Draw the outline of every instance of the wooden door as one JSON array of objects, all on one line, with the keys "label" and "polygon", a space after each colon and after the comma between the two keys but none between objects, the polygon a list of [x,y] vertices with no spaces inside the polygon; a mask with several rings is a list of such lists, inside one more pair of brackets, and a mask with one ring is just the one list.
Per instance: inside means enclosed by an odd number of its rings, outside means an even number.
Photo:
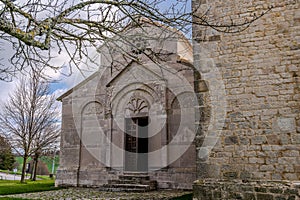
[{"label": "wooden door", "polygon": [[139,118],[126,118],[125,121],[125,139],[124,137],[125,143],[125,171],[147,171],[148,169],[148,155],[147,157],[148,149],[148,117],[141,117]]}]

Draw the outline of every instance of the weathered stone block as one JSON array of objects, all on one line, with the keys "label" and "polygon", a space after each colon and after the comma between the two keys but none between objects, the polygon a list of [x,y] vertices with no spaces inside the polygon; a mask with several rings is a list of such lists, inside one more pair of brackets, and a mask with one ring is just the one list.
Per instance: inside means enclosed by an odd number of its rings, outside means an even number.
[{"label": "weathered stone block", "polygon": [[202,163],[198,163],[198,169],[197,171],[198,177],[205,178],[216,178],[220,176],[220,166],[215,164]]},{"label": "weathered stone block", "polygon": [[244,193],[244,199],[247,200],[256,200],[255,195],[252,193]]},{"label": "weathered stone block", "polygon": [[238,144],[238,137],[236,136],[229,136],[227,137],[226,137],[224,141],[225,143],[225,145],[231,145]]},{"label": "weathered stone block", "polygon": [[299,157],[299,150],[285,150],[287,151],[282,151],[282,156],[285,157]]},{"label": "weathered stone block", "polygon": [[252,157],[250,158],[249,159],[249,163],[251,164],[260,163],[262,163],[260,164],[265,163],[265,159],[263,158]]},{"label": "weathered stone block", "polygon": [[284,192],[283,191],[281,188],[271,188],[268,190],[272,193],[280,194]]},{"label": "weathered stone block", "polygon": [[248,138],[244,137],[239,137],[240,143],[242,145],[246,145],[250,143],[250,140]]},{"label": "weathered stone block", "polygon": [[283,177],[281,173],[273,173],[272,176],[272,180],[282,180],[282,176]]},{"label": "weathered stone block", "polygon": [[228,199],[242,199],[242,197],[241,193],[233,192],[229,192]]},{"label": "weathered stone block", "polygon": [[278,118],[277,122],[280,130],[283,131],[295,131],[295,119],[293,118]]},{"label": "weathered stone block", "polygon": [[219,35],[213,35],[215,36],[210,36],[209,39],[209,41],[220,41],[221,40],[221,36]]},{"label": "weathered stone block", "polygon": [[295,200],[296,198],[296,196],[292,195],[294,196],[289,196],[287,200]]},{"label": "weathered stone block", "polygon": [[262,186],[257,186],[253,189],[255,189],[255,193],[256,192],[266,193],[267,192],[267,188]]},{"label": "weathered stone block", "polygon": [[289,165],[293,164],[297,164],[297,159],[294,157],[280,157],[282,158],[278,158],[278,162],[281,164]]},{"label": "weathered stone block", "polygon": [[236,172],[224,172],[223,175],[224,178],[229,179],[236,179],[238,177],[238,173]]},{"label": "weathered stone block", "polygon": [[294,180],[294,181],[298,180],[298,175],[295,173],[293,173],[295,171],[291,171],[292,173],[284,173],[283,176],[286,180]]},{"label": "weathered stone block", "polygon": [[257,200],[273,200],[273,195],[269,194],[259,193],[257,193]]},{"label": "weathered stone block", "polygon": [[241,180],[246,181],[251,179],[252,175],[250,172],[246,171],[241,171],[240,174],[240,176],[239,176]]},{"label": "weathered stone block", "polygon": [[287,199],[283,196],[277,196],[276,195],[275,200],[285,200]]},{"label": "weathered stone block", "polygon": [[275,169],[273,165],[261,165],[260,170],[261,171],[273,171]]},{"label": "weathered stone block", "polygon": [[222,193],[219,191],[213,191],[213,199],[220,199],[221,200],[222,198]]},{"label": "weathered stone block", "polygon": [[266,136],[267,138],[267,143],[273,145],[279,145],[280,143],[280,139],[276,136],[278,135],[268,135]]},{"label": "weathered stone block", "polygon": [[260,144],[266,144],[267,142],[267,140],[266,136],[254,136],[252,137],[251,138],[251,144],[257,145]]},{"label": "weathered stone block", "polygon": [[195,187],[194,188],[194,196],[198,197],[197,198],[197,199],[202,200],[212,200],[214,199],[211,191],[210,191],[205,187],[200,187],[202,186],[197,187],[197,186]]}]

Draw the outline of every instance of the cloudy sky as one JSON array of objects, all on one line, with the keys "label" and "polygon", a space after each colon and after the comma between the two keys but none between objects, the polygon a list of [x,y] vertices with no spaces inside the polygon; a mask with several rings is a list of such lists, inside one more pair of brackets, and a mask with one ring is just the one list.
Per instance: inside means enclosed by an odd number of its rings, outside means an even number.
[{"label": "cloudy sky", "polygon": [[[53,83],[50,84],[50,92],[55,94],[56,98],[62,94],[69,89],[74,85],[84,79],[83,78],[78,72],[74,72],[72,76],[66,76],[62,75],[58,72],[55,73],[53,70],[50,69],[46,71],[46,74],[50,77],[52,77]],[[18,77],[16,77],[10,82],[0,81],[0,102],[2,103],[6,101],[7,101],[9,93],[13,92],[13,91],[16,87],[16,85],[18,81]]]},{"label": "cloudy sky", "polygon": [[[98,66],[95,66],[95,64],[88,64],[91,66],[88,70],[84,70],[80,72],[76,69],[72,69],[72,74],[67,76],[62,74],[70,74],[69,69],[62,69],[59,71],[55,71],[49,68],[44,71],[47,76],[51,77],[50,82],[50,92],[54,94],[57,98],[66,91],[74,86],[95,71],[96,71]],[[0,105],[7,101],[9,97],[9,93],[13,92],[21,75],[16,75],[11,82],[0,81]],[[9,60],[14,53],[8,44],[2,43],[0,54],[1,59],[2,57],[0,68],[10,64]],[[64,52],[56,56],[52,62],[54,62],[56,66],[63,66],[68,60],[68,55]],[[90,52],[92,56],[95,55],[99,55],[95,49]],[[83,64],[83,69],[86,69]],[[84,76],[81,74],[84,73]]]}]

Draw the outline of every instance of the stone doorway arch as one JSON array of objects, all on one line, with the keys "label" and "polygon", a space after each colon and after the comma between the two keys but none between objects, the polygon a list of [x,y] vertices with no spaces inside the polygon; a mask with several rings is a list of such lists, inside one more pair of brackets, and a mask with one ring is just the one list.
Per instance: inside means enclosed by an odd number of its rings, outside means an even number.
[{"label": "stone doorway arch", "polygon": [[149,118],[148,114],[149,110],[149,103],[145,99],[141,97],[134,96],[130,98],[130,99],[126,107],[125,112],[125,123],[124,146],[125,153],[124,158],[124,171],[129,171],[148,172],[148,142],[149,144],[148,137],[148,128]]}]

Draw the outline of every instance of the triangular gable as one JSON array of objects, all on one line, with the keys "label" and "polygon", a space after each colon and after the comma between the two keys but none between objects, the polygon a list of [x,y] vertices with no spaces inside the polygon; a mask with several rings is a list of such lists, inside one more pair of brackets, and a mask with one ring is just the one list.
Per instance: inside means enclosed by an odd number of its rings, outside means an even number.
[{"label": "triangular gable", "polygon": [[95,72],[88,77],[82,81],[80,82],[76,85],[61,95],[55,100],[62,101],[62,99],[70,95],[71,93],[85,84],[89,81],[91,80],[99,74],[99,71],[97,71]]},{"label": "triangular gable", "polygon": [[154,72],[142,64],[137,63],[137,62],[133,60],[125,67],[117,74],[111,79],[110,79],[106,85],[108,87],[112,84],[120,77],[124,74],[129,71],[129,70],[133,65],[133,63],[139,64],[139,67],[141,67],[145,70],[159,79],[163,79],[164,78],[160,75]]},{"label": "triangular gable", "polygon": [[[56,100],[61,101],[62,101],[62,99],[68,96],[74,92],[72,91],[74,91],[82,86],[94,78],[99,75],[99,71],[96,71],[88,77],[73,87],[58,97]],[[132,65],[133,63],[137,63],[136,61],[132,60],[128,65],[124,67],[121,71],[112,78],[110,79],[106,85],[108,87],[123,74],[127,72]],[[143,65],[141,64],[142,65],[138,65],[141,67],[158,78],[158,79],[162,79],[162,77],[158,74],[149,69]]]}]

